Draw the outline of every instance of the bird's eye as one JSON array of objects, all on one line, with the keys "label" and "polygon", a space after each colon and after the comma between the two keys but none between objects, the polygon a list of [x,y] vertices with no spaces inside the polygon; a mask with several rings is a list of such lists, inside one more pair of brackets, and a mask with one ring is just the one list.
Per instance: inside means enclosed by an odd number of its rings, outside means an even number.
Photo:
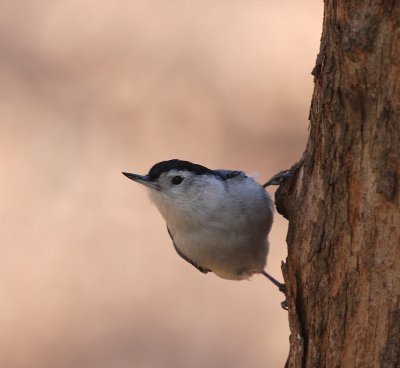
[{"label": "bird's eye", "polygon": [[171,181],[173,183],[171,184],[177,185],[181,184],[183,180],[184,179],[180,176],[174,176]]}]

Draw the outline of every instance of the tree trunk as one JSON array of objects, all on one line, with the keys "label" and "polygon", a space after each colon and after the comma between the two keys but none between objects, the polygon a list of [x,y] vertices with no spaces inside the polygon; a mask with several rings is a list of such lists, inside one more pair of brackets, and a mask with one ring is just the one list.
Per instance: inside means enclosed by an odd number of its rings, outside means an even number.
[{"label": "tree trunk", "polygon": [[303,158],[297,165],[297,174],[278,189],[276,197],[277,209],[289,220],[288,245],[288,257],[282,268],[288,289],[289,321],[291,331],[289,356],[286,366],[291,368],[308,367],[363,367],[400,367],[400,125],[400,0],[369,0],[363,1],[325,0],[325,12],[320,51],[314,71],[315,86],[310,113],[310,136]]}]

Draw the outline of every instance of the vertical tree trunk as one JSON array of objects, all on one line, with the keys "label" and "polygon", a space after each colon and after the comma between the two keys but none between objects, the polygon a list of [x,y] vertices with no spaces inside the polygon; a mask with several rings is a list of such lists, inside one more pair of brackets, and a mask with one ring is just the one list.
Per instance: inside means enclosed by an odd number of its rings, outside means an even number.
[{"label": "vertical tree trunk", "polygon": [[276,195],[277,209],[289,219],[288,246],[288,258],[282,268],[288,288],[289,318],[291,332],[289,357],[286,367],[352,367],[400,367],[400,108],[400,0],[387,1],[325,0],[324,24],[320,51],[314,71],[315,87],[310,113],[310,137],[296,176],[280,187]]}]

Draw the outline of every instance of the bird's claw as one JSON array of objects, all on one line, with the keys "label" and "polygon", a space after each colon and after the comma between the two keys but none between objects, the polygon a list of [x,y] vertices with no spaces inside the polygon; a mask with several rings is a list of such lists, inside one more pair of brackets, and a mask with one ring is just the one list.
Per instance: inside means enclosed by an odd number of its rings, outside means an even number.
[{"label": "bird's claw", "polygon": [[264,188],[271,185],[280,185],[289,178],[293,176],[295,174],[296,170],[288,169],[289,170],[285,170],[281,171],[275,175],[268,181],[263,185]]}]

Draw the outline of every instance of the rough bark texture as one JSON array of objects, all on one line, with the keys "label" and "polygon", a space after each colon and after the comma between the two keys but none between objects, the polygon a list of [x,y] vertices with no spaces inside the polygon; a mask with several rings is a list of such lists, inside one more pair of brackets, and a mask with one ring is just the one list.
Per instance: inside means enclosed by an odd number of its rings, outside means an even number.
[{"label": "rough bark texture", "polygon": [[361,367],[400,367],[400,78],[400,1],[370,0],[362,1],[326,0],[321,48],[314,71],[315,87],[310,113],[310,136],[303,158],[297,165],[299,169],[295,177],[280,187],[276,195],[277,209],[289,219],[288,246],[288,259],[282,267],[288,288],[289,318],[291,332],[289,356],[286,367]]}]

